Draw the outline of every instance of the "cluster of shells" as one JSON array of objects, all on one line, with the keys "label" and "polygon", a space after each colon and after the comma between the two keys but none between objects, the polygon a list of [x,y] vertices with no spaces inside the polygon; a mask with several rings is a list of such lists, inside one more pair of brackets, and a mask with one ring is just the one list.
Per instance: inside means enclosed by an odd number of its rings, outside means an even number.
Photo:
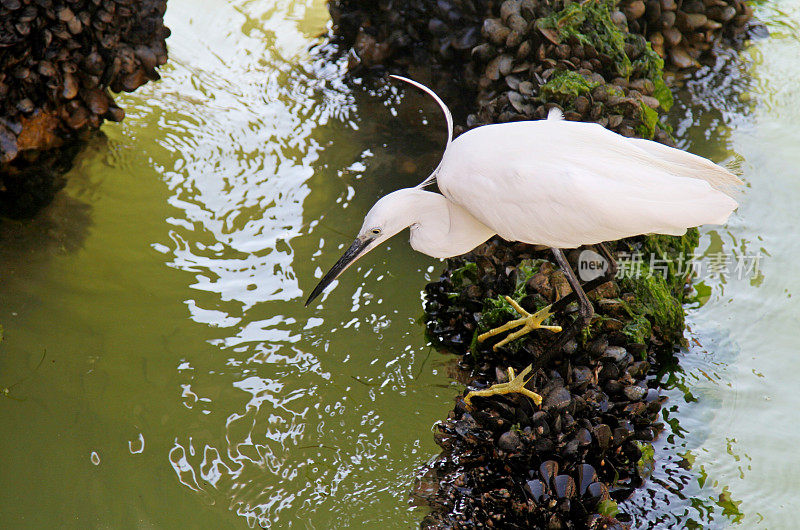
[{"label": "cluster of shells", "polygon": [[[554,12],[551,3],[532,0],[507,0],[501,4],[497,18],[486,18],[481,29],[486,41],[472,49],[472,58],[483,72],[478,82],[478,111],[467,118],[468,126],[528,119],[541,119],[547,116],[547,107],[554,104],[560,106],[568,120],[596,122],[625,136],[636,136],[642,124],[643,105],[655,112],[667,111],[655,95],[660,68],[652,63],[655,57],[647,57],[647,43],[641,35],[627,33],[626,18],[619,12],[609,12],[610,20],[617,26],[616,30],[625,35],[623,52],[632,65],[629,72],[621,71],[619,57],[613,57],[593,43],[574,35],[565,38],[556,28],[541,23]],[[563,89],[556,85],[556,77],[566,75],[576,87]],[[668,142],[670,137],[654,124],[647,136],[657,135],[660,141]]]},{"label": "cluster of shells", "polygon": [[170,31],[162,24],[167,0],[0,0],[0,164],[10,163],[22,152],[47,149],[59,145],[64,137],[81,130],[98,127],[104,119],[121,121],[125,112],[116,105],[109,91],[132,91],[150,80],[159,79],[156,68],[167,61],[166,40]]},{"label": "cluster of shells", "polygon": [[[467,119],[466,127],[516,120],[545,118],[549,106],[559,105],[568,119],[597,122],[624,135],[651,137],[668,144],[669,137],[652,118],[665,110],[665,100],[657,95],[661,66],[653,63],[660,56],[677,69],[697,66],[697,60],[723,38],[733,38],[742,33],[752,15],[752,9],[741,0],[631,0],[617,5],[599,0],[582,1],[581,6],[599,5],[608,11],[609,18],[624,39],[624,51],[633,68],[620,72],[620,60],[582,35],[562,35],[559,27],[542,23],[572,4],[561,0],[507,0],[499,3],[486,0],[441,0],[435,3],[410,0],[399,7],[393,3],[334,0],[328,4],[334,21],[334,33],[349,49],[350,68],[389,66],[415,73],[424,65],[437,65],[443,76],[432,71],[430,80],[441,90],[458,83],[463,92],[477,94],[477,104]],[[565,72],[581,76],[586,90],[553,91],[548,83]],[[588,20],[585,29],[590,29],[596,21]],[[652,109],[648,124],[645,109]]]},{"label": "cluster of shells", "polygon": [[[627,317],[618,300],[625,298],[616,282],[609,282],[590,295],[596,308],[595,337],[582,346],[573,338],[545,366],[535,368],[529,387],[543,396],[542,407],[535,407],[527,398],[515,395],[473,398],[471,408],[460,399],[446,421],[439,423],[436,440],[445,450],[439,465],[449,470],[435,496],[434,505],[446,507],[430,516],[440,524],[465,527],[478,522],[491,528],[512,524],[522,527],[580,528],[602,524],[614,525],[609,518],[597,519],[598,505],[603,500],[622,501],[640,484],[648,465],[643,465],[641,445],[652,441],[661,427],[656,421],[663,400],[649,372],[655,355],[620,331],[620,325],[604,326],[608,322],[624,323]],[[464,353],[482,317],[486,299],[513,293],[520,261],[538,256],[528,245],[510,244],[496,239],[466,257],[452,260],[440,280],[426,286],[426,325],[434,341]],[[539,358],[554,340],[547,331],[537,331],[522,339],[519,347],[492,352],[490,343],[472,348],[470,365],[478,367],[473,389],[508,380],[500,366],[514,366],[519,370]],[[562,272],[546,261],[526,282],[521,304],[529,310],[568,294],[569,287]],[[453,272],[469,261],[477,265],[472,281],[453,281]],[[566,327],[571,316],[561,314],[558,323]]]},{"label": "cluster of shells", "polygon": [[627,19],[630,31],[646,35],[655,51],[675,68],[682,69],[697,66],[703,54],[711,50],[721,35],[733,40],[740,36],[745,30],[753,15],[752,7],[742,0],[634,0],[624,2],[619,6]]},{"label": "cluster of shells", "polygon": [[450,83],[474,84],[475,77],[469,69],[469,51],[481,41],[480,30],[488,5],[485,0],[444,0],[433,2],[426,0],[408,0],[400,3],[359,0],[331,0],[327,3],[333,24],[332,39],[340,43],[344,50],[349,50],[349,65],[352,71],[364,68],[395,66],[413,69],[423,65],[451,63],[457,71],[457,75],[450,77]]}]

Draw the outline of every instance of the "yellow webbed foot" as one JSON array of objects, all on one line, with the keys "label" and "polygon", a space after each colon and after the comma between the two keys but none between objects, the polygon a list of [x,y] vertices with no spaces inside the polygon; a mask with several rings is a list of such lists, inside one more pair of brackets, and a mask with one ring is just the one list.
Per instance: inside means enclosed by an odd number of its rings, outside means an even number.
[{"label": "yellow webbed foot", "polygon": [[556,333],[562,331],[561,326],[551,326],[542,324],[548,317],[552,315],[550,311],[550,305],[533,314],[529,313],[525,310],[515,301],[510,296],[504,296],[507,301],[522,317],[522,318],[511,321],[478,336],[478,342],[482,342],[491,337],[503,332],[522,326],[522,328],[512,333],[510,333],[493,347],[495,351],[500,347],[536,329],[545,329]]},{"label": "yellow webbed foot", "polygon": [[532,399],[536,405],[540,405],[542,401],[542,397],[538,394],[524,387],[530,379],[524,379],[532,369],[532,365],[528,365],[519,375],[515,375],[513,368],[508,367],[509,382],[496,384],[486,389],[469,392],[465,398],[465,403],[471,408],[471,398],[476,396],[485,397],[501,394],[517,393],[522,394]]}]

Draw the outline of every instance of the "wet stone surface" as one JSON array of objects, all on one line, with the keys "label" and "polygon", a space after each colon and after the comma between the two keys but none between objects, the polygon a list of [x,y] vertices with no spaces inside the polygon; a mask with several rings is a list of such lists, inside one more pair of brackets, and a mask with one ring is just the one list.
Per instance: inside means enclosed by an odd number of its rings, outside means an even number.
[{"label": "wet stone surface", "polygon": [[167,0],[5,0],[0,3],[0,191],[17,186],[19,182],[10,184],[5,180],[26,178],[25,168],[43,166],[46,172],[55,167],[50,158],[41,154],[78,138],[86,131],[97,129],[104,120],[121,121],[125,112],[115,104],[111,92],[132,91],[149,81],[160,79],[155,69],[167,61],[166,39],[170,31],[162,24]]},{"label": "wet stone surface", "polygon": [[671,144],[670,133],[662,128],[658,115],[669,110],[673,99],[662,77],[662,69],[690,69],[712,60],[719,47],[740,43],[752,28],[752,9],[741,0],[700,0],[683,4],[662,0],[614,3],[595,0],[580,3],[528,0],[485,1],[481,0],[413,1],[401,3],[339,0],[328,2],[334,25],[333,36],[347,54],[350,71],[357,73],[387,69],[404,73],[430,84],[444,96],[460,94],[475,100],[466,106],[462,129],[490,123],[545,118],[548,107],[556,105],[564,110],[566,119],[596,122],[624,135],[651,138]]},{"label": "wet stone surface", "polygon": [[[437,426],[436,440],[445,451],[433,466],[442,480],[431,500],[436,509],[422,525],[429,527],[472,527],[601,528],[622,526],[626,515],[616,513],[616,503],[623,500],[646,478],[648,445],[662,428],[657,417],[663,401],[650,374],[659,350],[669,347],[649,336],[647,345],[635,342],[621,330],[634,318],[619,314],[614,304],[602,304],[625,296],[617,282],[608,282],[589,295],[597,312],[588,330],[568,340],[540,329],[494,352],[490,342],[480,343],[472,339],[511,312],[500,305],[501,295],[513,296],[530,312],[570,293],[562,272],[544,258],[549,254],[529,246],[495,239],[463,258],[452,259],[441,279],[426,286],[426,326],[432,341],[463,355],[462,366],[470,372],[474,382],[465,391],[508,380],[501,367],[513,366],[518,372],[532,362],[535,368],[528,387],[544,397],[540,408],[526,397],[514,394],[473,399],[471,408],[460,398],[448,418]],[[565,311],[550,318],[566,329],[577,315],[572,306]],[[610,332],[605,325],[611,312],[623,327]],[[553,345],[561,347],[553,354]]]}]

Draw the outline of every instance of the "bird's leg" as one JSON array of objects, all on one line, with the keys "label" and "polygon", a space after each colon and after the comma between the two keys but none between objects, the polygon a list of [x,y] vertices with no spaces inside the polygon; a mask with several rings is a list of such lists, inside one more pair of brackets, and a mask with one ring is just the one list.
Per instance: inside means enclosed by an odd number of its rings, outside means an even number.
[{"label": "bird's leg", "polygon": [[[609,250],[604,243],[598,243],[596,246],[599,252],[608,263],[608,268],[602,277],[607,282],[612,280],[616,277],[618,270],[618,264]],[[594,289],[594,287],[590,288],[589,289],[587,284],[584,288],[584,292],[588,292]]]},{"label": "bird's leg", "polygon": [[468,407],[471,407],[471,399],[476,396],[485,397],[501,394],[517,393],[522,394],[532,399],[536,405],[540,405],[542,401],[542,397],[538,394],[524,387],[532,378],[524,379],[532,369],[532,365],[530,365],[516,376],[513,367],[508,368],[509,381],[505,383],[500,383],[483,390],[472,391],[467,394],[465,398],[465,402]]},{"label": "bird's leg", "polygon": [[[611,280],[615,279],[618,269],[618,265],[612,254],[604,244],[600,243],[596,247],[598,251],[607,261],[608,267],[603,275],[599,277],[587,282],[581,287],[582,293],[588,293]],[[553,356],[560,352],[566,343],[573,335],[577,331],[581,329],[583,322],[579,319],[574,322],[542,353],[535,363],[538,366],[543,366],[550,361]],[[562,311],[569,304],[576,300],[579,296],[578,292],[574,290],[572,292],[552,304],[551,309],[554,312]]]},{"label": "bird's leg", "polygon": [[557,262],[564,273],[573,290],[576,294],[579,302],[579,311],[581,323],[581,327],[587,326],[590,322],[594,314],[594,309],[574,272],[568,262],[562,250],[555,248],[551,248],[553,254]]},{"label": "bird's leg", "polygon": [[[552,248],[556,260],[568,279],[573,291],[552,304],[531,315],[508,296],[504,297],[522,317],[500,326],[478,336],[478,342],[482,342],[491,337],[503,332],[522,326],[518,331],[511,333],[493,347],[495,351],[502,346],[528,333],[534,329],[547,329],[554,332],[561,332],[562,328],[558,326],[545,326],[541,323],[551,315],[564,309],[577,298],[580,305],[580,312],[581,318],[569,329],[576,328],[580,329],[590,323],[594,310],[586,294],[614,278],[618,270],[618,266],[611,253],[604,244],[600,243],[597,247],[598,251],[608,262],[608,268],[602,276],[592,280],[581,286],[572,269],[561,250]],[[569,339],[572,333],[562,333],[553,349],[559,350],[565,341]]]},{"label": "bird's leg", "polygon": [[478,342],[482,342],[491,337],[503,332],[522,326],[522,328],[508,335],[493,347],[495,351],[500,347],[530,332],[535,329],[545,329],[554,332],[559,332],[563,329],[559,326],[542,325],[542,322],[551,316],[550,305],[533,314],[529,313],[524,309],[514,300],[510,296],[505,296],[506,301],[523,317],[500,326],[478,336]]},{"label": "bird's leg", "polygon": [[[589,293],[605,283],[614,279],[616,276],[618,269],[617,263],[608,248],[602,243],[596,245],[597,250],[607,261],[609,265],[605,273],[601,276],[583,284],[582,289],[584,293]],[[551,313],[557,313],[564,310],[567,306],[578,298],[577,292],[573,291],[552,304],[551,309]]]}]

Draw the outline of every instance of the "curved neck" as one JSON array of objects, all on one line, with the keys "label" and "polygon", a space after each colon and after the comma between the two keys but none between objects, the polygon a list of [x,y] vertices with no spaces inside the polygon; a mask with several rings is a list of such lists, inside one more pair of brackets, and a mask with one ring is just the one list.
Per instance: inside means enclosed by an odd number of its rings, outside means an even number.
[{"label": "curved neck", "polygon": [[478,221],[467,211],[440,194],[416,189],[413,194],[414,206],[413,221],[411,225],[410,244],[416,250],[433,257],[444,258],[460,255],[470,251],[493,236],[495,232]]}]

